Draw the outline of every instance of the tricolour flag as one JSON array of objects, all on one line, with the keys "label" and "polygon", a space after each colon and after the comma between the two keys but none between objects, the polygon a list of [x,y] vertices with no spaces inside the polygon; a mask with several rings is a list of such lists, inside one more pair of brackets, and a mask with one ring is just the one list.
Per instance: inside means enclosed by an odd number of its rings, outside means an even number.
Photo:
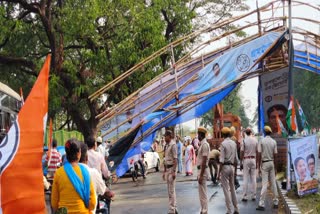
[{"label": "tricolour flag", "polygon": [[287,131],[282,122],[280,119],[279,115],[276,109],[274,109],[276,113],[277,128],[277,132],[278,134],[284,136],[285,138],[288,134]]},{"label": "tricolour flag", "polygon": [[297,133],[297,127],[296,116],[294,104],[294,98],[291,96],[289,105],[288,110],[286,117],[286,121],[288,126],[289,132],[290,133],[294,134]]},{"label": "tricolour flag", "polygon": [[41,214],[45,213],[44,193],[42,165],[41,161],[43,150],[44,136],[48,107],[48,81],[51,57],[49,55],[46,59],[45,63],[26,101],[20,111],[15,122],[14,122],[6,136],[0,144],[0,213],[7,214],[24,213]]},{"label": "tricolour flag", "polygon": [[297,99],[296,102],[298,107],[298,111],[301,119],[302,124],[302,128],[303,130],[306,129],[308,130],[308,134],[310,134],[310,126],[307,121],[306,118],[306,117]]}]

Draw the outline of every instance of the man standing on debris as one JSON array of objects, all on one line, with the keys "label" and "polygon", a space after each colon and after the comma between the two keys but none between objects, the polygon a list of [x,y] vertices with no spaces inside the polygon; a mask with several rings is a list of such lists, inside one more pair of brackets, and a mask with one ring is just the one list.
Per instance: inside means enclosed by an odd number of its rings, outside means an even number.
[{"label": "man standing on debris", "polygon": [[268,126],[264,126],[265,136],[258,145],[258,166],[259,172],[262,176],[262,187],[259,205],[256,209],[257,210],[265,210],[265,201],[267,190],[268,183],[270,182],[272,191],[274,196],[273,200],[274,206],[274,208],[278,208],[278,194],[277,190],[275,177],[276,173],[275,165],[276,161],[277,147],[276,141],[269,136],[272,134],[272,129]]},{"label": "man standing on debris", "polygon": [[250,128],[245,129],[246,138],[242,142],[240,155],[241,163],[240,169],[242,170],[243,168],[243,177],[244,181],[243,188],[243,196],[242,201],[247,201],[248,199],[248,189],[251,190],[251,199],[254,200],[256,199],[256,164],[257,144],[258,144],[256,138],[252,136],[252,132]]},{"label": "man standing on debris", "polygon": [[[239,214],[238,206],[237,205],[237,201],[234,184],[234,178],[235,168],[237,165],[237,156],[236,158],[237,151],[237,147],[236,143],[232,140],[230,139],[231,135],[231,130],[227,127],[223,127],[221,131],[223,139],[225,140],[221,143],[220,150],[220,164],[218,176],[219,179],[220,178],[224,194],[227,211],[227,214],[231,214],[232,213],[231,209],[231,205],[230,194],[231,194],[232,203],[234,208],[234,210],[233,214]],[[221,179],[220,177],[220,173],[221,175]]]},{"label": "man standing on debris", "polygon": [[200,146],[198,150],[197,163],[198,175],[198,179],[199,187],[198,185],[200,203],[201,205],[201,209],[200,213],[203,214],[207,214],[208,212],[208,206],[207,187],[206,183],[208,176],[208,165],[210,148],[209,144],[206,139],[206,135],[207,131],[204,127],[199,127],[198,130],[198,138],[200,141]]},{"label": "man standing on debris", "polygon": [[177,214],[176,196],[175,187],[176,176],[177,160],[177,148],[176,144],[174,140],[173,132],[169,130],[166,130],[165,135],[164,134],[166,144],[164,150],[164,168],[163,179],[167,181],[167,185],[169,200],[169,209],[168,214]]}]

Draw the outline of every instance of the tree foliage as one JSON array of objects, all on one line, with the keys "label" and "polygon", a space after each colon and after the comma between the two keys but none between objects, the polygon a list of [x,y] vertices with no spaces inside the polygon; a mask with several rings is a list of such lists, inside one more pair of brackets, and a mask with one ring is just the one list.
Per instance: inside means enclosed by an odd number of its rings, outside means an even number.
[{"label": "tree foliage", "polygon": [[[243,105],[240,93],[241,84],[239,84],[222,102],[224,110],[224,113],[229,113],[229,112],[235,115],[238,115],[241,119],[241,123],[243,127],[248,127],[249,125],[249,119],[246,114],[245,111],[244,105]],[[200,118],[202,119],[200,124],[207,127],[212,127],[213,125],[213,111],[211,110],[205,114]]]},{"label": "tree foliage", "polygon": [[[240,0],[200,0],[196,1],[176,0],[120,0],[116,1],[96,0],[74,0],[70,1],[56,0],[0,0],[0,65],[1,75],[0,79],[17,90],[21,85],[27,95],[38,73],[46,55],[50,53],[52,57],[51,66],[49,116],[54,117],[65,113],[65,121],[70,121],[87,137],[96,135],[98,120],[96,116],[107,108],[120,101],[160,73],[169,67],[169,54],[164,54],[158,59],[142,67],[138,72],[116,85],[107,92],[107,101],[101,99],[90,101],[88,96],[160,48],[180,37],[189,33],[193,30],[193,26],[200,26],[200,19],[208,15],[215,18],[209,19],[216,21],[222,18],[230,17],[233,11],[248,9]],[[175,51],[176,60],[182,56],[184,48],[178,47]]]},{"label": "tree foliage", "polygon": [[[311,127],[316,127],[317,129],[320,125],[319,120],[320,122],[320,91],[316,89],[320,87],[320,78],[319,74],[314,73],[304,70],[298,69],[294,69],[293,76],[293,90],[294,98],[298,100],[303,110],[307,120]],[[301,131],[301,124],[299,114],[297,109],[296,113],[299,120],[298,123]]]}]

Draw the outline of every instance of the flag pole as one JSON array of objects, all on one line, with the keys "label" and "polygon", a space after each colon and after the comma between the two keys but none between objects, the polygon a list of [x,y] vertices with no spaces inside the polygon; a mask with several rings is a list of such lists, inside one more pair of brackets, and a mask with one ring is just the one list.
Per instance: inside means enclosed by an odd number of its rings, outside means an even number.
[{"label": "flag pole", "polygon": [[289,33],[289,69],[289,91],[288,107],[290,102],[290,97],[293,96],[293,71],[294,57],[293,44],[292,27],[292,4],[291,0],[288,0],[288,8],[289,12],[288,12],[289,17],[288,21]]},{"label": "flag pole", "polygon": [[[288,107],[289,107],[291,100],[292,95],[293,97],[293,77],[292,73],[294,60],[293,46],[292,27],[292,4],[291,0],[288,0],[288,12],[289,20],[288,18],[289,36],[289,45],[288,49],[289,53],[288,54],[289,60],[288,58],[289,64],[289,79],[288,100]],[[288,151],[289,156],[289,160],[290,172],[290,185],[291,187],[294,185],[294,181],[293,170],[294,172],[292,161],[292,157],[290,152]],[[288,130],[288,149],[289,151],[290,146],[290,142],[289,138],[290,134],[290,130]],[[285,3],[284,1],[284,5],[285,7]]]}]

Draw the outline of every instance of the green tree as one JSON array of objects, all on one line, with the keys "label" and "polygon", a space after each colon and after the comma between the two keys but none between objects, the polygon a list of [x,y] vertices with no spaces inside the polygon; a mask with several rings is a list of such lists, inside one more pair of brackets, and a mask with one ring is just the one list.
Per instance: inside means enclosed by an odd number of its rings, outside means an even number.
[{"label": "green tree", "polygon": [[245,127],[249,126],[249,119],[246,115],[244,108],[244,106],[241,100],[240,92],[241,84],[239,84],[222,102],[222,103],[224,107],[224,112],[227,113],[229,112],[235,115],[238,115],[241,119],[242,126]]},{"label": "green tree", "polygon": [[[120,101],[160,73],[168,68],[170,55],[165,53],[158,59],[142,67],[140,71],[117,84],[106,93],[108,100],[100,99],[91,101],[88,96],[163,46],[176,39],[191,32],[194,24],[200,27],[199,20],[200,16],[210,15],[210,20],[217,21],[222,18],[231,17],[232,11],[247,9],[242,1],[216,0],[200,0],[196,1],[176,0],[152,0],[148,1],[136,0],[117,1],[95,0],[82,1],[78,0],[67,1],[59,0],[0,0],[0,65],[1,75],[0,80],[5,82],[17,90],[21,85],[27,95],[36,77],[46,55],[50,53],[52,55],[51,66],[49,116],[54,117],[65,113],[65,121],[60,124],[72,125],[82,132],[85,138],[96,135],[98,120],[96,116],[114,104]],[[176,48],[174,53],[177,60],[183,55],[183,46]]]},{"label": "green tree", "polygon": [[[244,106],[241,100],[240,92],[241,84],[239,84],[222,102],[224,110],[224,114],[229,112],[235,115],[238,115],[241,119],[241,123],[243,127],[248,127],[249,125],[249,119],[246,114],[244,108]],[[213,114],[212,109],[205,114],[201,117],[201,121],[200,124],[201,125],[208,127],[212,127],[213,125]]]},{"label": "green tree", "polygon": [[[316,89],[320,87],[320,75],[309,71],[298,69],[294,69],[293,76],[293,90],[294,98],[298,100],[305,114],[307,120],[311,127],[311,128],[316,127],[317,129],[320,125],[320,113],[319,115],[320,109],[320,91]],[[298,124],[301,131],[301,123],[298,111],[297,109],[296,112],[298,119]]]},{"label": "green tree", "polygon": [[213,111],[212,109],[208,111],[208,112],[201,116],[200,126],[203,126],[207,128],[209,127],[213,127],[213,122],[214,114],[213,116]]}]

